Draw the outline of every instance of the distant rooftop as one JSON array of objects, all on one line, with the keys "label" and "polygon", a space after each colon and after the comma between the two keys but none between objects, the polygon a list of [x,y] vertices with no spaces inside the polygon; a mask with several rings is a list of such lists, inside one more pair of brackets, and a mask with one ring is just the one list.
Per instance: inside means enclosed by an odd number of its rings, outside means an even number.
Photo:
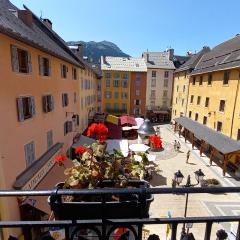
[{"label": "distant rooftop", "polygon": [[209,47],[203,47],[198,53],[191,55],[189,60],[187,61],[181,66],[177,69],[176,68],[175,73],[190,70],[188,71],[192,71],[198,63],[203,55],[211,50],[210,49]]},{"label": "distant rooftop", "polygon": [[197,74],[227,69],[240,67],[240,35],[236,35],[235,37],[220,44],[215,47],[209,52],[205,54],[204,55],[199,62],[192,73],[193,74]]},{"label": "distant rooftop", "polygon": [[101,69],[104,70],[113,70],[124,71],[143,72],[147,72],[147,67],[143,58],[124,57],[108,57],[110,56],[104,57],[102,55],[101,60]]},{"label": "distant rooftop", "polygon": [[154,68],[171,69],[175,69],[175,68],[174,64],[172,60],[170,60],[170,52],[166,52],[168,51],[164,52],[144,52],[143,54],[143,58],[145,59],[147,66],[147,68]]}]

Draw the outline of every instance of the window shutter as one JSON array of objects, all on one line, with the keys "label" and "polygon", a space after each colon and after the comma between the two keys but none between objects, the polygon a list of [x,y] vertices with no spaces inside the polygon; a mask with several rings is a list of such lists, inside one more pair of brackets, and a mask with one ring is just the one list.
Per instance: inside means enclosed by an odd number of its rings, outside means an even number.
[{"label": "window shutter", "polygon": [[39,75],[43,76],[43,59],[39,54],[38,58],[39,62]]},{"label": "window shutter", "polygon": [[67,124],[68,122],[68,132],[72,132],[72,121],[68,121]]},{"label": "window shutter", "polygon": [[51,111],[54,110],[54,99],[52,95],[50,95],[50,99],[52,99],[50,101]]},{"label": "window shutter", "polygon": [[63,64],[60,64],[61,74],[62,79],[63,77]]},{"label": "window shutter", "polygon": [[77,126],[79,126],[79,115],[76,115],[76,118]]},{"label": "window shutter", "polygon": [[35,101],[33,96],[31,96],[30,98],[29,96],[30,102],[30,108],[32,109],[30,109],[32,116],[34,116],[36,112],[35,111]]},{"label": "window shutter", "polygon": [[68,134],[67,133],[67,122],[65,122],[64,125],[64,135]]},{"label": "window shutter", "polygon": [[43,110],[46,114],[47,110],[47,97],[45,96],[42,97],[43,103]]},{"label": "window shutter", "polygon": [[72,79],[74,79],[74,68],[72,66]]},{"label": "window shutter", "polygon": [[17,99],[17,105],[18,115],[18,119],[20,122],[24,121],[24,117],[23,108],[22,98],[20,97],[18,98]]},{"label": "window shutter", "polygon": [[51,76],[51,59],[49,57],[49,76]]},{"label": "window shutter", "polygon": [[62,106],[64,107],[65,106],[64,95],[63,93],[62,95]]},{"label": "window shutter", "polygon": [[68,94],[66,94],[66,106],[68,106],[69,102]]},{"label": "window shutter", "polygon": [[31,162],[32,164],[35,160],[35,146],[33,141],[30,145],[30,150],[31,148],[30,152],[31,156],[30,154]]},{"label": "window shutter", "polygon": [[32,64],[31,59],[31,55],[28,51],[28,58],[27,56],[28,64],[28,73],[31,73],[32,71]]},{"label": "window shutter", "polygon": [[17,47],[12,45],[11,46],[11,54],[12,70],[15,72],[19,72],[19,65],[18,56]]}]

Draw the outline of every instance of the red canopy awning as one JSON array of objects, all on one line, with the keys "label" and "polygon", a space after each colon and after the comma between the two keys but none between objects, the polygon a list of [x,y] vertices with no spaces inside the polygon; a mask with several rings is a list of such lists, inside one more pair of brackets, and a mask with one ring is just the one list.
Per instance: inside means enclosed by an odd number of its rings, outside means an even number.
[{"label": "red canopy awning", "polygon": [[137,124],[134,117],[128,116],[121,116],[120,119],[121,125],[128,124],[133,125],[131,126],[136,126]]}]

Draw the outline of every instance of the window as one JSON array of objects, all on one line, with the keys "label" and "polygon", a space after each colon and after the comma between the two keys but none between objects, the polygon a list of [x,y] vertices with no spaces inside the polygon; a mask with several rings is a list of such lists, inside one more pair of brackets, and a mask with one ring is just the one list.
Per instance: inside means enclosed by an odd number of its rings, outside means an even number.
[{"label": "window", "polygon": [[105,107],[106,105],[106,109],[107,111],[111,110],[111,104],[110,103],[106,103]]},{"label": "window", "polygon": [[219,110],[220,112],[224,112],[225,108],[225,100],[220,100]]},{"label": "window", "polygon": [[170,72],[166,71],[164,73],[164,78],[168,78],[169,77],[169,73]]},{"label": "window", "polygon": [[51,130],[50,129],[47,133],[47,149],[50,149],[53,145],[53,131]]},{"label": "window", "polygon": [[122,86],[123,88],[127,88],[128,86],[128,80],[123,80],[122,82]]},{"label": "window", "polygon": [[113,80],[113,86],[115,87],[119,87],[119,80]]},{"label": "window", "polygon": [[205,103],[205,107],[209,107],[209,97],[206,97]]},{"label": "window", "polygon": [[151,81],[151,87],[156,87],[156,78],[152,78]]},{"label": "window", "polygon": [[197,105],[200,105],[201,101],[201,96],[198,96],[197,101]]},{"label": "window", "polygon": [[127,104],[126,103],[122,103],[122,110],[126,111],[127,109]]},{"label": "window", "polygon": [[156,71],[152,71],[152,77],[156,77]]},{"label": "window", "polygon": [[118,110],[119,108],[119,104],[118,103],[114,103],[114,110]]},{"label": "window", "polygon": [[222,129],[222,122],[218,121],[217,124],[217,131],[220,131],[221,133]]},{"label": "window", "polygon": [[202,85],[203,83],[203,76],[200,76],[199,83],[199,85]]},{"label": "window", "polygon": [[115,73],[114,76],[115,79],[117,79],[121,76],[120,75],[119,73]]},{"label": "window", "polygon": [[111,98],[112,94],[110,91],[106,91],[105,93],[105,97],[108,99]]},{"label": "window", "polygon": [[43,103],[43,110],[45,113],[53,111],[54,107],[54,103],[53,96],[51,95],[45,95],[42,97]]},{"label": "window", "polygon": [[164,87],[168,87],[168,79],[164,79]]},{"label": "window", "polygon": [[64,107],[68,106],[69,101],[68,96],[68,94],[67,93],[63,93],[62,96],[62,106]]},{"label": "window", "polygon": [[150,103],[151,106],[155,106],[155,101],[153,100],[151,100]]},{"label": "window", "polygon": [[134,101],[136,106],[137,104],[138,106],[141,104],[141,100],[138,100],[138,99]]},{"label": "window", "polygon": [[127,99],[128,97],[128,93],[126,92],[122,92],[121,95],[122,99]]},{"label": "window", "polygon": [[226,85],[228,84],[230,77],[230,71],[224,71],[224,75],[223,84]]},{"label": "window", "polygon": [[196,113],[195,116],[195,121],[198,121],[198,113]]},{"label": "window", "polygon": [[35,160],[35,145],[33,141],[29,143],[25,145],[24,144],[24,149],[25,155],[26,165],[27,167],[31,165]]},{"label": "window", "polygon": [[74,103],[78,102],[77,101],[77,95],[75,91],[74,93]]},{"label": "window", "polygon": [[35,102],[34,97],[30,96],[18,97],[17,100],[18,119],[21,122],[27,119],[32,118],[35,114]]},{"label": "window", "polygon": [[136,92],[136,96],[140,96],[140,90],[137,89]]},{"label": "window", "polygon": [[205,115],[203,118],[203,124],[206,125],[207,123],[207,117]]},{"label": "window", "polygon": [[12,69],[14,72],[27,73],[33,72],[32,71],[31,54],[27,51],[16,47],[16,46],[11,45],[11,55]]},{"label": "window", "polygon": [[136,115],[140,115],[140,111],[141,112],[139,108],[134,108],[134,114]]},{"label": "window", "polygon": [[71,132],[72,132],[72,125],[73,127],[72,121],[66,121],[64,124],[64,136]]},{"label": "window", "polygon": [[184,104],[184,99],[182,99],[182,107]]},{"label": "window", "polygon": [[151,98],[155,98],[156,97],[155,93],[156,95],[156,90],[151,90]]},{"label": "window", "polygon": [[110,79],[106,79],[106,87],[110,87],[110,84],[111,80]]},{"label": "window", "polygon": [[177,93],[179,89],[179,88],[178,84],[177,87]]},{"label": "window", "polygon": [[194,97],[194,95],[191,95],[190,103],[193,103]]},{"label": "window", "polygon": [[61,65],[61,77],[63,78],[67,78],[67,72],[68,70],[66,65],[62,64]]},{"label": "window", "polygon": [[114,92],[114,98],[117,99],[119,98],[119,92]]},{"label": "window", "polygon": [[123,73],[122,75],[122,79],[128,79],[128,74],[127,73]]},{"label": "window", "polygon": [[168,93],[167,89],[166,91],[165,89],[163,92],[163,97],[167,97]]},{"label": "window", "polygon": [[136,89],[140,89],[140,78],[138,77],[136,77]]},{"label": "window", "polygon": [[192,84],[195,85],[196,83],[196,77],[193,77],[193,79]]},{"label": "window", "polygon": [[74,67],[72,67],[72,78],[73,80],[77,80],[77,69]]},{"label": "window", "polygon": [[191,118],[192,112],[193,111],[189,111],[189,118]]},{"label": "window", "polygon": [[177,97],[176,96],[176,105],[178,101]]},{"label": "window", "polygon": [[48,58],[39,56],[39,74],[42,76],[50,76],[50,62]]},{"label": "window", "polygon": [[238,129],[237,138],[237,140],[240,140],[240,129]]},{"label": "window", "polygon": [[212,74],[209,74],[208,77],[208,85],[211,85],[212,83]]},{"label": "window", "polygon": [[110,72],[106,72],[105,74],[105,78],[111,78],[111,73]]},{"label": "window", "polygon": [[183,92],[185,92],[185,85],[183,85]]}]

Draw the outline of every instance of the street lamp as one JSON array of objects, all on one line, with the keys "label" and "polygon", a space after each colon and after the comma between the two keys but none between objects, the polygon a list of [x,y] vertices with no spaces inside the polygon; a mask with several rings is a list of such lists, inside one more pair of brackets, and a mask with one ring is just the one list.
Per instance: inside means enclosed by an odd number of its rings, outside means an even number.
[{"label": "street lamp", "polygon": [[141,139],[142,143],[145,143],[145,139],[150,136],[156,134],[156,132],[153,127],[149,119],[145,119],[145,120],[141,126],[139,128],[137,132],[138,132],[139,136]]},{"label": "street lamp", "polygon": [[[188,175],[186,184],[182,186],[185,187],[193,187],[198,185],[203,179],[205,175],[202,171],[200,168],[199,170],[195,171],[195,177],[197,181],[197,183],[192,185],[190,175]],[[184,177],[184,176],[179,169],[175,174],[174,172],[174,179],[178,185],[180,185]],[[188,200],[188,193],[186,193],[186,198],[185,205],[184,216],[186,219],[187,214]],[[183,238],[186,233],[185,223],[183,223],[183,226],[181,234],[181,239]]]}]

